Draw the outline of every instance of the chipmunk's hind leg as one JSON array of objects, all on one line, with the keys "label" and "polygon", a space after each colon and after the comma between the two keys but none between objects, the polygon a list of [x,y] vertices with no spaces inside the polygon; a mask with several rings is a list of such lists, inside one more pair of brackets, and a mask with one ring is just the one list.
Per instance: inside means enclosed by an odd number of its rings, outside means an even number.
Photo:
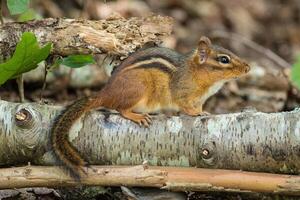
[{"label": "chipmunk's hind leg", "polygon": [[131,108],[126,110],[119,110],[120,113],[123,117],[133,121],[141,126],[149,127],[149,125],[150,125],[152,121],[151,118],[149,114],[140,114],[132,112]]},{"label": "chipmunk's hind leg", "polygon": [[105,88],[107,95],[104,97],[105,101],[104,106],[113,109],[117,110],[125,118],[131,120],[136,123],[147,127],[151,124],[151,119],[148,114],[140,113],[133,112],[139,104],[143,104],[142,106],[147,107],[146,102],[143,103],[143,99],[147,99],[149,95],[149,90],[147,87],[146,81],[148,76],[140,70],[135,70],[137,71],[131,70],[133,71],[125,71],[122,75],[114,77],[109,85]]},{"label": "chipmunk's hind leg", "polygon": [[131,87],[131,89],[127,89],[123,96],[123,98],[122,105],[117,106],[117,111],[125,118],[133,121],[141,126],[145,126],[148,127],[151,123],[151,118],[149,114],[145,113],[137,113],[132,111],[136,109],[134,109],[145,96],[146,92],[146,89],[142,86],[144,85],[136,85]]}]

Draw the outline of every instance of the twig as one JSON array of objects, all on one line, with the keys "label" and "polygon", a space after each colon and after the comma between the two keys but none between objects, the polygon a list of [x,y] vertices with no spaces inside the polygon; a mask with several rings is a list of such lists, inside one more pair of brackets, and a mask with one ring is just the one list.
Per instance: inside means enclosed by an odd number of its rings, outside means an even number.
[{"label": "twig", "polygon": [[24,85],[23,76],[22,74],[15,80],[17,81],[18,89],[20,100],[21,103],[23,103],[25,98],[24,95]]},{"label": "twig", "polygon": [[259,53],[264,55],[277,64],[281,67],[284,68],[290,68],[291,66],[291,64],[290,64],[282,58],[269,49],[264,47],[261,45],[253,41],[238,34],[224,31],[217,30],[219,31],[216,31],[212,32],[211,37],[218,38],[225,38],[241,42],[245,45],[253,49]]},{"label": "twig", "polygon": [[45,61],[45,67],[44,65],[45,72],[44,70],[43,84],[40,94],[40,101],[42,101],[44,91],[46,87],[46,80],[48,72],[48,65]]},{"label": "twig", "polygon": [[2,5],[3,1],[1,0],[0,1],[0,20],[1,24],[4,24],[4,22],[2,14]]},{"label": "twig", "polygon": [[143,166],[140,165],[136,166],[93,166],[93,170],[88,170],[88,175],[79,182],[75,181],[64,173],[59,167],[51,167],[33,166],[10,168],[4,168],[0,169],[0,189],[30,187],[63,187],[79,185],[119,186],[126,186],[153,187],[175,191],[202,191],[237,192],[253,192],[300,195],[300,177],[295,175],[285,175],[265,173],[247,172],[236,170],[207,169],[188,167],[150,167],[145,170]]},{"label": "twig", "polygon": [[127,196],[128,199],[134,200],[138,200],[139,199],[128,187],[122,186],[121,187],[122,193],[126,196]]}]

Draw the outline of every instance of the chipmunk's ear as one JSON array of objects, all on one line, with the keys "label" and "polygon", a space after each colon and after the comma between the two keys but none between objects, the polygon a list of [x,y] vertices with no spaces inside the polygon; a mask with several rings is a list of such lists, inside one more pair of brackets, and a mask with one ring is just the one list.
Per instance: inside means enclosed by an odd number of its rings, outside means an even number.
[{"label": "chipmunk's ear", "polygon": [[201,64],[205,63],[207,59],[210,52],[211,41],[210,40],[208,37],[202,36],[199,41],[198,44],[198,51],[200,58],[199,63],[200,61],[200,65]]}]

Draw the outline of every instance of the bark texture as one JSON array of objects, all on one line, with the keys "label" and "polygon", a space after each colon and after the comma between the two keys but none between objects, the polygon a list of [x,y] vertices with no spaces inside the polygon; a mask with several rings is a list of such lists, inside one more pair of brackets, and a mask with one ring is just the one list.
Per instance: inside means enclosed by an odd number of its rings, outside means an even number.
[{"label": "bark texture", "polygon": [[[223,115],[214,115],[203,117],[190,117],[184,116],[168,118],[162,115],[154,116],[154,121],[150,128],[142,128],[128,120],[124,119],[117,114],[99,112],[97,111],[89,113],[80,119],[73,127],[69,136],[70,140],[86,159],[92,164],[127,165],[142,164],[146,159],[150,165],[169,166],[201,167],[206,168],[239,169],[251,171],[257,171],[298,174],[300,167],[300,133],[299,110],[288,112],[269,114],[247,110],[243,112]],[[46,165],[55,164],[48,142],[49,131],[51,124],[62,108],[34,103],[19,104],[0,101],[0,127],[0,162],[2,166],[32,163]]]},{"label": "bark texture", "polygon": [[89,170],[86,178],[82,179],[81,183],[75,181],[71,178],[63,173],[58,167],[34,167],[30,166],[24,167],[0,169],[0,189],[31,187],[60,187],[73,186],[81,184],[88,185],[111,186],[128,186],[153,187],[175,191],[207,191],[230,192],[244,192],[249,193],[254,192],[283,194],[296,195],[300,195],[300,177],[298,176],[272,174],[264,173],[246,172],[231,170],[219,170],[192,168],[168,167],[152,167],[139,165],[134,167],[122,166],[93,166],[93,170]]},{"label": "bark texture", "polygon": [[100,53],[105,53],[122,56],[126,56],[137,48],[148,42],[159,42],[162,36],[171,34],[173,21],[171,17],[166,17],[153,15],[145,18],[134,18],[126,19],[118,17],[105,20],[92,21],[88,20],[65,19],[59,18],[51,18],[20,23],[15,22],[11,23],[6,23],[0,26],[0,55],[5,58],[11,55],[22,33],[26,31],[33,32],[37,37],[39,42],[42,44],[49,42],[53,43],[52,53],[55,54],[62,55]]}]

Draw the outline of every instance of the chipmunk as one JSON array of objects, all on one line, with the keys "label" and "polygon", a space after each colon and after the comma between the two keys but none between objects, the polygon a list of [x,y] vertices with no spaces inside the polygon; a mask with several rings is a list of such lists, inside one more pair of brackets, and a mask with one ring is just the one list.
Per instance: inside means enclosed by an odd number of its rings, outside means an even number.
[{"label": "chipmunk", "polygon": [[151,123],[151,118],[149,114],[164,111],[168,111],[181,112],[191,116],[196,116],[204,114],[202,107],[208,97],[216,93],[226,81],[237,78],[246,73],[250,70],[249,65],[234,54],[228,50],[218,46],[212,45],[210,40],[206,37],[202,36],[199,41],[197,46],[194,50],[187,54],[183,55],[171,49],[160,47],[154,47],[137,51],[124,60],[114,71],[108,82],[100,92],[95,95],[78,100],[67,108],[58,118],[53,125],[51,135],[51,142],[55,154],[72,176],[80,180],[86,173],[85,169],[86,163],[75,148],[71,144],[68,139],[69,132],[73,124],[84,114],[92,109],[101,108],[105,108],[117,110],[123,117],[141,125],[148,127]]}]

